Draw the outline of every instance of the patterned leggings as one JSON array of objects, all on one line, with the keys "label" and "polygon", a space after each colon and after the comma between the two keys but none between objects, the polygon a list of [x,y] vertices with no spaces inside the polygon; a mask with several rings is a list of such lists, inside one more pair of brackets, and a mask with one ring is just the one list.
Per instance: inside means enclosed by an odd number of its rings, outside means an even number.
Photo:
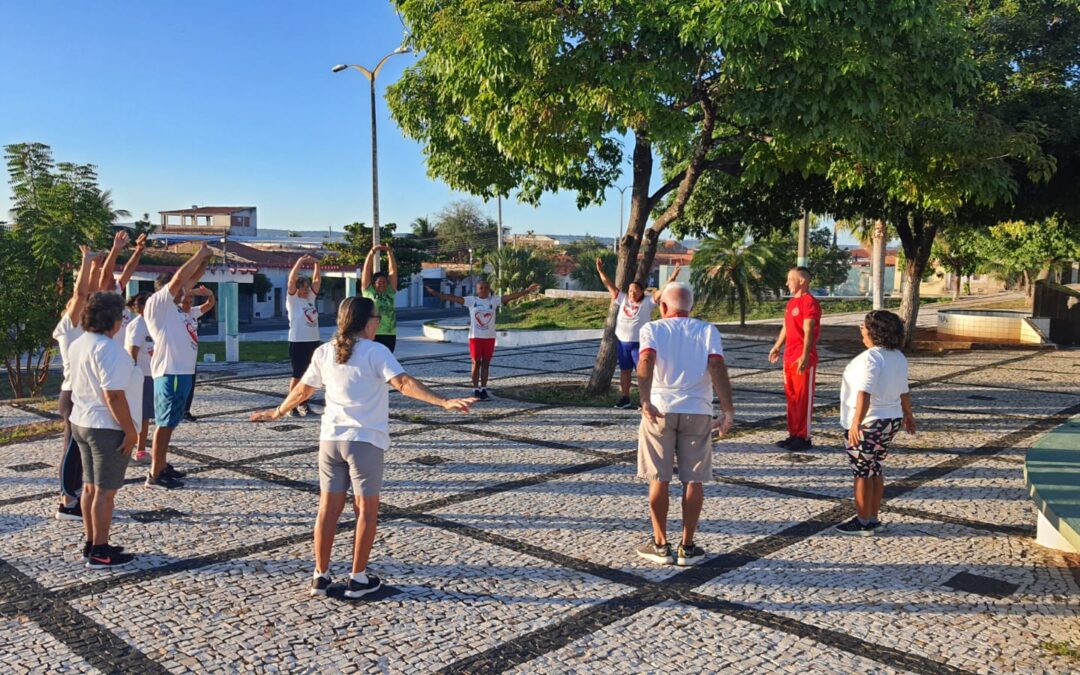
[{"label": "patterned leggings", "polygon": [[902,418],[874,420],[862,426],[862,440],[858,447],[847,444],[848,433],[845,429],[845,447],[853,473],[856,478],[864,478],[882,476],[882,468],[881,463],[888,454],[888,447],[895,436],[901,428]]}]

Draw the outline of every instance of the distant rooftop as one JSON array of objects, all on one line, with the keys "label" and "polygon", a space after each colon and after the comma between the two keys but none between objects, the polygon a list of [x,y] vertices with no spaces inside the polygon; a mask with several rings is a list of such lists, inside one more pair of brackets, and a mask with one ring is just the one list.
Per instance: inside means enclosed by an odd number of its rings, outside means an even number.
[{"label": "distant rooftop", "polygon": [[158,214],[171,215],[225,215],[240,211],[251,210],[257,208],[253,206],[206,206],[202,207],[196,207],[185,209],[175,210],[159,211]]}]

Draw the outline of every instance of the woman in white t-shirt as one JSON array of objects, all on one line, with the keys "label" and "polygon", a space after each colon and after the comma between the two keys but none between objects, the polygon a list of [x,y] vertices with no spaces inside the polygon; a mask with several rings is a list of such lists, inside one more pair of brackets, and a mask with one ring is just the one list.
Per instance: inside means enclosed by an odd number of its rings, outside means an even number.
[{"label": "woman in white t-shirt", "polygon": [[124,347],[131,355],[143,376],[143,389],[141,401],[142,411],[142,421],[137,449],[134,458],[136,462],[142,463],[148,460],[146,449],[148,441],[148,427],[150,418],[154,416],[153,381],[151,370],[151,360],[154,350],[154,344],[143,316],[145,305],[151,294],[147,292],[141,292],[130,300],[127,304],[129,311],[135,316],[125,328]]},{"label": "woman in white t-shirt", "polygon": [[857,516],[835,527],[840,533],[867,536],[883,526],[878,518],[883,492],[883,472],[881,464],[896,433],[902,428],[908,433],[915,433],[916,425],[911,406],[908,384],[908,364],[901,349],[904,338],[904,323],[895,313],[879,310],[868,313],[860,327],[863,344],[868,348],[852,360],[844,371],[841,389],[841,424],[845,433],[845,445],[854,477],[854,490]]},{"label": "woman in white t-shirt", "polygon": [[114,336],[120,330],[124,302],[118,294],[101,290],[89,297],[80,320],[84,333],[69,346],[73,408],[70,418],[73,439],[78,444],[82,459],[84,483],[81,502],[86,539],[83,554],[89,569],[106,569],[130,563],[135,557],[108,543],[116,492],[123,484],[130,454],[138,441],[138,426],[141,422],[143,376],[132,358],[115,341]]},{"label": "woman in white t-shirt", "polygon": [[311,587],[311,595],[325,595],[330,583],[330,556],[338,520],[344,507],[347,489],[353,487],[357,520],[351,575],[344,592],[345,597],[357,598],[378,590],[381,580],[366,570],[375,535],[379,502],[384,470],[384,455],[390,444],[387,382],[406,396],[449,410],[467,412],[475,399],[447,399],[439,396],[405,372],[386,346],[374,341],[381,319],[373,301],[367,298],[349,297],[339,305],[336,337],[315,350],[307,370],[278,409],[252,414],[251,421],[267,421],[280,419],[296,406],[306,401],[320,388],[325,388],[325,406],[321,421],[319,463],[321,496],[314,537],[315,572]]}]

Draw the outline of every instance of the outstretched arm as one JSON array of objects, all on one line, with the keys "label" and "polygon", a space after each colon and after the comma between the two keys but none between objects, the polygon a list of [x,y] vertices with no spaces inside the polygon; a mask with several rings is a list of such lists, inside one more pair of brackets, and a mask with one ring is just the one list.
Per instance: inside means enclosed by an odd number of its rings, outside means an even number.
[{"label": "outstretched arm", "polygon": [[406,373],[403,373],[389,380],[391,385],[405,396],[448,410],[456,410],[461,412],[468,413],[471,404],[478,400],[474,398],[450,399],[444,398],[436,394],[418,380]]},{"label": "outstretched arm", "polygon": [[189,258],[177,271],[173,276],[168,285],[169,293],[175,297],[190,283],[197,281],[205,270],[211,256],[211,252],[204,240],[194,255]]},{"label": "outstretched arm", "polygon": [[140,234],[135,243],[135,248],[131,256],[125,265],[117,282],[119,288],[123,291],[126,287],[138,265],[146,245],[146,233]]},{"label": "outstretched arm", "polygon": [[502,304],[506,304],[515,300],[534,293],[540,289],[540,285],[535,283],[524,290],[514,293],[501,296],[501,300]]},{"label": "outstretched arm", "polygon": [[681,265],[677,263],[672,274],[661,288],[654,291],[653,296],[653,302],[658,305],[664,289],[669,284],[675,281],[679,275],[681,270]]},{"label": "outstretched arm", "polygon": [[110,283],[113,279],[116,264],[119,254],[126,246],[128,242],[128,236],[125,230],[118,230],[115,235],[112,246],[102,266],[97,286],[99,290],[109,290],[111,287]]},{"label": "outstretched arm", "polygon": [[598,256],[595,262],[597,271],[599,275],[600,279],[603,284],[611,294],[613,299],[617,298],[620,292],[616,286],[606,274],[603,269],[602,259]]},{"label": "outstretched arm", "polygon": [[286,399],[275,409],[253,413],[250,417],[250,421],[254,422],[269,421],[280,419],[291,410],[309,399],[316,393],[316,389],[299,381],[290,391]]},{"label": "outstretched arm", "polygon": [[464,306],[465,298],[461,296],[446,294],[433,290],[429,286],[424,286],[424,291],[444,301],[451,302]]}]

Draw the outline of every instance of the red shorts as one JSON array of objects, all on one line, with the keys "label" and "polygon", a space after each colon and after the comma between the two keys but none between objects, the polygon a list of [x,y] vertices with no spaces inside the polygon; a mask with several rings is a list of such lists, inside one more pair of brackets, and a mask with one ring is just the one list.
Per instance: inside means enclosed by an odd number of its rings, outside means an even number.
[{"label": "red shorts", "polygon": [[473,361],[490,361],[493,356],[496,338],[469,338],[469,348],[470,356]]}]

